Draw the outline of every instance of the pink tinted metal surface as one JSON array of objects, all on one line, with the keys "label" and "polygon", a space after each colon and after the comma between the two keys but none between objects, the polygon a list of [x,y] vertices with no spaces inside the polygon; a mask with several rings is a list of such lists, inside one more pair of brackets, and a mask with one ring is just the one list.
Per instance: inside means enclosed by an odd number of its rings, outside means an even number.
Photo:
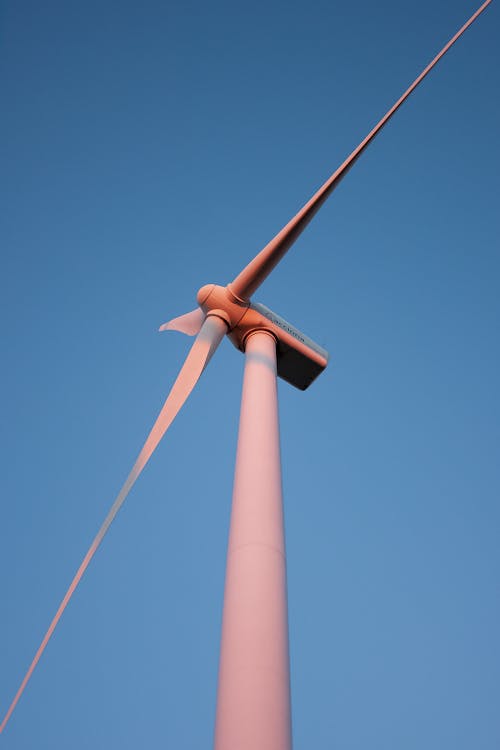
[{"label": "pink tinted metal surface", "polygon": [[250,334],[246,344],[246,356],[227,562],[215,734],[215,750],[291,750],[291,732],[285,546],[284,540],[276,376],[276,344],[273,336],[265,331]]},{"label": "pink tinted metal surface", "polygon": [[159,327],[159,332],[170,330],[180,332],[190,336],[193,336],[199,333],[204,322],[205,316],[201,309],[197,309],[173,319]]},{"label": "pink tinted metal surface", "polygon": [[397,110],[441,58],[483,11],[490,4],[491,0],[486,0],[434,58],[391,108],[343,163],[323,185],[310,200],[268,244],[243,270],[229,286],[234,295],[243,301],[249,299],[278,263],[299,236],[334,189],[354,164],[360,155]]},{"label": "pink tinted metal surface", "polygon": [[45,635],[0,726],[0,733],[3,731],[48,643],[64,611],[96,551],[134,484],[163,436],[188,397],[227,330],[226,324],[218,318],[210,317],[205,322],[188,355],[153,427],[128,477],[85,556],[66,593]]}]

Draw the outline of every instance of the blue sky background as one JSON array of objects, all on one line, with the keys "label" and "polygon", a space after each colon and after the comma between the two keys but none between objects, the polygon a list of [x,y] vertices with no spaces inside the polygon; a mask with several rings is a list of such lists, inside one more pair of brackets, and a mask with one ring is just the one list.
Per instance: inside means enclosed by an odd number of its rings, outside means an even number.
[{"label": "blue sky background", "polygon": [[[477,6],[469,0],[323,2],[49,2],[3,2],[0,17],[2,213],[0,297],[2,324],[0,587],[0,711],[3,715],[77,567],[137,455],[191,342],[185,336],[156,333],[160,323],[193,308],[197,289],[206,282],[227,283],[313,193]],[[294,749],[389,750],[496,750],[500,745],[499,627],[500,429],[498,137],[500,69],[498,5],[493,3],[379,136],[256,297],[329,349],[332,364],[305,394],[279,383],[288,560]],[[0,742],[8,750],[162,747],[191,750],[211,747],[224,573],[243,357],[226,341],[131,494],[82,583]]]}]

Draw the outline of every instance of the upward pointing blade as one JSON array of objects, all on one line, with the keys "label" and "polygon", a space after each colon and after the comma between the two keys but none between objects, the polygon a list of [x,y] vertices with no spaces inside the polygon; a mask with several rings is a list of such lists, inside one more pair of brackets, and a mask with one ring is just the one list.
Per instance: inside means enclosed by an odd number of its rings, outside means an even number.
[{"label": "upward pointing blade", "polygon": [[243,270],[229,286],[234,295],[242,300],[248,300],[267,277],[306,227],[319,209],[350,169],[361,154],[398,109],[441,58],[492,1],[487,0],[481,6],[451,39],[429,64],[365,138],[309,201],[267,245]]},{"label": "upward pointing blade", "polygon": [[147,439],[131,471],[82,562],[67,591],[4,718],[0,726],[0,733],[3,731],[49,641],[67,605],[101,542],[135,482],[165,433],[184,404],[200,377],[208,362],[227,331],[226,324],[219,318],[211,316],[205,321],[190,351]]}]

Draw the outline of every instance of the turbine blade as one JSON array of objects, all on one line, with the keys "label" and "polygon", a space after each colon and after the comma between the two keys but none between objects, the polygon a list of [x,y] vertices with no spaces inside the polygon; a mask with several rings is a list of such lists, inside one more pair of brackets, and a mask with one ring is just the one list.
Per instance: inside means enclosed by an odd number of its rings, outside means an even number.
[{"label": "turbine blade", "polygon": [[398,109],[441,58],[466,30],[486,8],[492,0],[486,0],[434,58],[364,139],[304,206],[268,244],[243,270],[229,286],[234,295],[242,300],[249,299],[283,257],[311,220],[319,209],[366,148]]},{"label": "turbine blade", "polygon": [[205,317],[203,312],[199,307],[197,309],[176,318],[162,325],[158,330],[161,331],[171,330],[180,332],[190,336],[198,334],[203,324]]},{"label": "turbine blade", "polygon": [[0,733],[3,731],[48,643],[65,609],[96,551],[134,484],[166,431],[171,424],[192,391],[211,357],[227,331],[226,324],[219,318],[210,315],[204,323],[185,361],[152,429],[143,446],[131,471],[107,515],[75,575],[25,675],[19,688],[0,726]]}]

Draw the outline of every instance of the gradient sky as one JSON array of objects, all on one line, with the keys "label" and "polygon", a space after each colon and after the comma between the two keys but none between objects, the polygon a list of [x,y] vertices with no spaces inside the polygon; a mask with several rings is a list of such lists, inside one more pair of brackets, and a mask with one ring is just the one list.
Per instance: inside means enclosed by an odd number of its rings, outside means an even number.
[{"label": "gradient sky", "polygon": [[[156,331],[162,322],[193,308],[197,289],[206,282],[227,283],[313,193],[477,6],[470,0],[261,2],[3,2],[0,15],[2,213],[1,228],[2,387],[0,505],[0,712],[3,716],[77,567],[126,476],[191,343],[188,338]],[[331,365],[305,394],[279,382],[288,563],[294,750],[497,750],[500,745],[499,548],[500,497],[499,208],[500,49],[498,4],[493,2],[372,145],[256,297],[331,351]],[[8,750],[47,749],[211,748],[224,572],[243,357],[226,341],[131,494],[86,575],[0,741]]]}]

